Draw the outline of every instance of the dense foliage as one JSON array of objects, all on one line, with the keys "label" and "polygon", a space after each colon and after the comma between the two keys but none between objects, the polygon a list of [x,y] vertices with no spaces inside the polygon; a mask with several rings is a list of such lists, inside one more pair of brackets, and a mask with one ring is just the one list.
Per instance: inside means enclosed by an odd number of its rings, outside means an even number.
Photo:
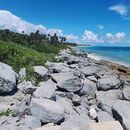
[{"label": "dense foliage", "polygon": [[64,37],[58,37],[55,33],[54,36],[44,34],[40,34],[39,31],[34,32],[36,33],[31,33],[30,35],[26,34],[23,33],[25,32],[20,33],[12,32],[6,29],[7,30],[0,30],[0,61],[10,65],[18,72],[21,68],[25,67],[28,69],[35,65],[44,65],[47,60],[52,61],[56,60],[54,59],[55,55],[58,54],[61,49],[63,49],[67,48],[69,43],[66,42],[66,38]]}]

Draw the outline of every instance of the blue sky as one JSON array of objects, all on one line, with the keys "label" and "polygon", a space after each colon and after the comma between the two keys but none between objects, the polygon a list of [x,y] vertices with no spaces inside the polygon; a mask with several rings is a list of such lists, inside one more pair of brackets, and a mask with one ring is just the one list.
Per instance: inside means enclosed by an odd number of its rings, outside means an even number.
[{"label": "blue sky", "polygon": [[[35,28],[41,29],[42,33],[50,33],[57,32],[61,35],[65,35],[69,40],[74,42],[101,45],[127,46],[130,45],[130,11],[129,13],[130,0],[74,0],[1,0],[0,3],[0,29],[7,28],[12,30],[19,31],[16,27],[18,28],[25,29],[24,23],[20,22],[26,22],[26,27],[31,30],[30,28],[32,27],[32,31],[35,31]],[[16,20],[17,21],[14,26],[12,22]],[[34,24],[31,26],[28,27],[28,24]],[[18,21],[17,17],[21,20]],[[20,24],[17,27],[16,24]],[[13,26],[6,25],[8,24]],[[12,16],[16,16],[15,18]],[[4,14],[3,12],[4,9]]]}]

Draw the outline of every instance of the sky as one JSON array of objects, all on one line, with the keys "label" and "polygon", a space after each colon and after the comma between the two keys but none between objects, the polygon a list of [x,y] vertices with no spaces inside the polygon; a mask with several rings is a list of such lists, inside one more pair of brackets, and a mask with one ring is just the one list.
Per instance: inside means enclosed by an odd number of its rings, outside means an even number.
[{"label": "sky", "polygon": [[5,29],[7,28],[13,31],[19,32],[24,31],[29,34],[31,32],[35,32],[36,30],[40,30],[40,33],[49,33],[52,35],[55,33],[62,36],[66,37],[68,41],[73,42],[84,44],[98,45],[100,46],[104,45],[109,46],[130,46],[130,0],[0,0],[0,29]]}]

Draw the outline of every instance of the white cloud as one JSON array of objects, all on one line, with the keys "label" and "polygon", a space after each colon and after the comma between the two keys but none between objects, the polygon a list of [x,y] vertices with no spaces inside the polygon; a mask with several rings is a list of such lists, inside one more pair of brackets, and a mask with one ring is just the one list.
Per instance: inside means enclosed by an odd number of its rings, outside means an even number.
[{"label": "white cloud", "polygon": [[98,29],[103,30],[104,28],[104,26],[102,25],[97,25],[97,27]]},{"label": "white cloud", "polygon": [[21,33],[23,31],[28,34],[32,32],[37,32],[35,31],[39,30],[41,34],[42,33],[53,35],[56,33],[59,36],[66,36],[67,40],[69,41],[78,40],[78,36],[76,36],[72,34],[65,35],[63,31],[64,30],[54,28],[50,29],[47,29],[45,26],[41,25],[36,25],[28,22],[24,20],[19,17],[16,16],[10,12],[6,10],[0,10],[0,29],[9,29],[9,30]]},{"label": "white cloud", "polygon": [[125,40],[126,36],[124,32],[119,32],[113,35],[112,33],[106,33],[106,42],[113,43],[123,42]]},{"label": "white cloud", "polygon": [[99,38],[97,34],[96,34],[91,31],[85,30],[83,37],[83,41],[88,42],[102,43],[104,42],[102,38]]},{"label": "white cloud", "polygon": [[27,22],[21,19],[21,18],[14,15],[10,12],[5,10],[0,10],[0,29],[10,29],[10,30],[18,32],[25,31],[25,33],[36,32],[34,31],[38,30],[42,33],[45,33],[46,31],[46,27],[45,27],[42,25],[35,25]]},{"label": "white cloud", "polygon": [[71,34],[67,35],[64,36],[68,39],[66,40],[78,40],[80,38],[78,36]]},{"label": "white cloud", "polygon": [[128,13],[128,8],[124,5],[123,5],[119,4],[121,5],[116,5],[109,7],[109,10],[114,11],[121,15],[122,16],[126,16]]}]

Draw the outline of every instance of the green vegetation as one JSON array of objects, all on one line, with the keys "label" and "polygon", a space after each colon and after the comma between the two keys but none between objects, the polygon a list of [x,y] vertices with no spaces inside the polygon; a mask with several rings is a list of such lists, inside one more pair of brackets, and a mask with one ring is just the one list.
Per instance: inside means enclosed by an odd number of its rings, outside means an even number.
[{"label": "green vegetation", "polygon": [[8,116],[14,113],[14,111],[8,108],[6,111],[0,112],[0,116]]},{"label": "green vegetation", "polygon": [[[57,34],[52,35],[54,36],[44,34],[40,34],[39,31],[37,31],[28,35],[23,33],[25,32],[19,33],[12,32],[6,29],[7,30],[0,30],[0,61],[5,63],[13,67],[13,69],[17,72],[19,72],[20,69],[24,67],[26,67],[27,71],[27,79],[34,79],[39,76],[34,76],[34,73],[32,67],[36,65],[45,65],[45,63],[48,59],[50,61],[54,61],[56,60],[55,57],[59,52],[60,50],[68,48],[68,45],[74,45],[76,44],[71,44],[67,42],[65,37],[58,37]],[[40,79],[39,77],[38,79]]]}]

